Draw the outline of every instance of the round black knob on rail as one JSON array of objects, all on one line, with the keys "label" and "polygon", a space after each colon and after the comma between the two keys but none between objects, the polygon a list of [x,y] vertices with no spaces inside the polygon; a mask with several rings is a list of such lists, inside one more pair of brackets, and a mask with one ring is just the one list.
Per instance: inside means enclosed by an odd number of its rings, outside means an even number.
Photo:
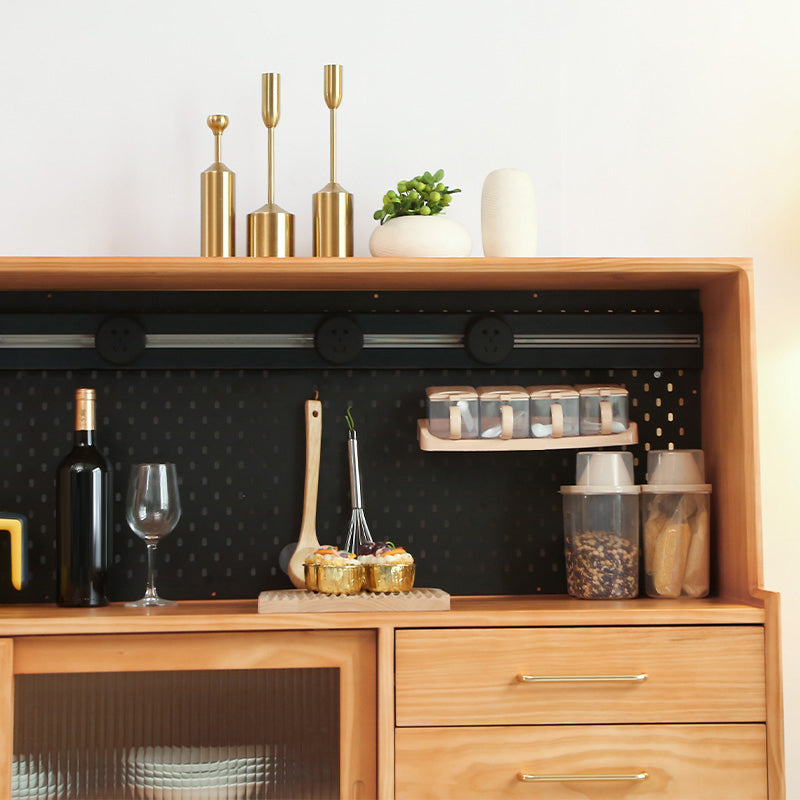
[{"label": "round black knob on rail", "polygon": [[473,359],[482,364],[493,365],[503,362],[511,353],[514,347],[514,332],[510,325],[500,316],[493,315],[481,317],[469,324],[464,335],[464,345],[467,352]]},{"label": "round black knob on rail", "polygon": [[136,320],[126,316],[113,316],[103,321],[98,327],[95,334],[95,347],[99,355],[106,361],[112,364],[122,365],[133,363],[143,354],[146,348],[146,332],[143,326]]},{"label": "round black knob on rail", "polygon": [[321,323],[316,330],[314,340],[315,348],[320,357],[333,364],[343,365],[354,361],[362,351],[364,342],[363,333],[357,323],[347,317],[338,316],[329,318]]}]

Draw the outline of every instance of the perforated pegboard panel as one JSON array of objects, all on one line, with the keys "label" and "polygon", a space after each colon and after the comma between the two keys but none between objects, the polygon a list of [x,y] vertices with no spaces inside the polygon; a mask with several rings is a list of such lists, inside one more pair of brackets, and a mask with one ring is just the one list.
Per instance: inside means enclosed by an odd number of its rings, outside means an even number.
[{"label": "perforated pegboard panel", "polygon": [[404,544],[418,559],[417,585],[439,587],[455,594],[565,593],[560,485],[574,482],[575,451],[488,453],[422,453],[415,440],[416,420],[425,415],[424,388],[436,384],[622,383],[630,390],[632,419],[639,424],[640,444],[634,447],[638,483],[644,480],[646,448],[700,447],[700,370],[610,370],[602,365],[590,370],[246,370],[0,371],[3,470],[0,474],[0,507],[29,516],[31,582],[21,593],[10,588],[8,537],[0,537],[0,602],[51,601],[55,584],[55,539],[54,474],[57,463],[71,446],[74,388],[97,387],[99,438],[115,469],[115,553],[111,579],[112,600],[140,597],[144,587],[144,545],[124,523],[124,486],[131,463],[158,458],[177,462],[184,510],[177,529],[159,545],[159,591],[172,599],[256,597],[261,590],[291,587],[277,563],[282,547],[296,540],[300,525],[305,455],[303,404],[318,389],[323,405],[323,429],[317,529],[320,542],[343,544],[350,515],[344,411],[352,404],[358,428],[366,514],[373,537]]}]

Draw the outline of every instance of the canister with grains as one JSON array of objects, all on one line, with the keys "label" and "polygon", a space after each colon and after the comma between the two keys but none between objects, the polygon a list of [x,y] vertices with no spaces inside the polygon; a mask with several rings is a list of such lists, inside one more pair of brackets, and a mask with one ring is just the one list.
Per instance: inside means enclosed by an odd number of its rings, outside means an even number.
[{"label": "canister with grains", "polygon": [[579,452],[576,461],[576,486],[562,486],[567,584],[569,595],[585,599],[626,599],[638,596],[639,556],[639,488],[633,482],[633,458],[630,452]]}]

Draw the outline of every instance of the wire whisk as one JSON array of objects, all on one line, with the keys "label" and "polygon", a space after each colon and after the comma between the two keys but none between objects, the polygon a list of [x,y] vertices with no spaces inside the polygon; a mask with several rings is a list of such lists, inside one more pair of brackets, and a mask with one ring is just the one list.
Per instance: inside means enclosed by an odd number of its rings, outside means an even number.
[{"label": "wire whisk", "polygon": [[364,513],[360,471],[359,465],[357,436],[351,407],[348,407],[345,417],[348,427],[348,450],[349,462],[352,512],[345,547],[348,552],[358,554],[360,545],[373,541]]}]

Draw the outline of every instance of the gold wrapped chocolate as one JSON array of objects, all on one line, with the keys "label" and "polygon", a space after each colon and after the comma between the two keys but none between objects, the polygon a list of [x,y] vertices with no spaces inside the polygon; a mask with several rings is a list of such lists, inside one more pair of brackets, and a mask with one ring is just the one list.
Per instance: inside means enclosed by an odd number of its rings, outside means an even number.
[{"label": "gold wrapped chocolate", "polygon": [[[331,565],[317,565],[316,590],[326,594],[356,594],[360,592],[364,583],[364,567],[355,561],[352,565],[337,566]],[[306,580],[308,586],[308,573],[306,573]]]},{"label": "gold wrapped chocolate", "polygon": [[365,565],[365,577],[364,588],[369,591],[384,593],[397,592],[406,592],[412,589],[415,577],[415,564],[371,564]]},{"label": "gold wrapped chocolate", "polygon": [[306,589],[310,591],[317,591],[318,583],[318,573],[319,565],[314,563],[304,563],[304,570]]}]

